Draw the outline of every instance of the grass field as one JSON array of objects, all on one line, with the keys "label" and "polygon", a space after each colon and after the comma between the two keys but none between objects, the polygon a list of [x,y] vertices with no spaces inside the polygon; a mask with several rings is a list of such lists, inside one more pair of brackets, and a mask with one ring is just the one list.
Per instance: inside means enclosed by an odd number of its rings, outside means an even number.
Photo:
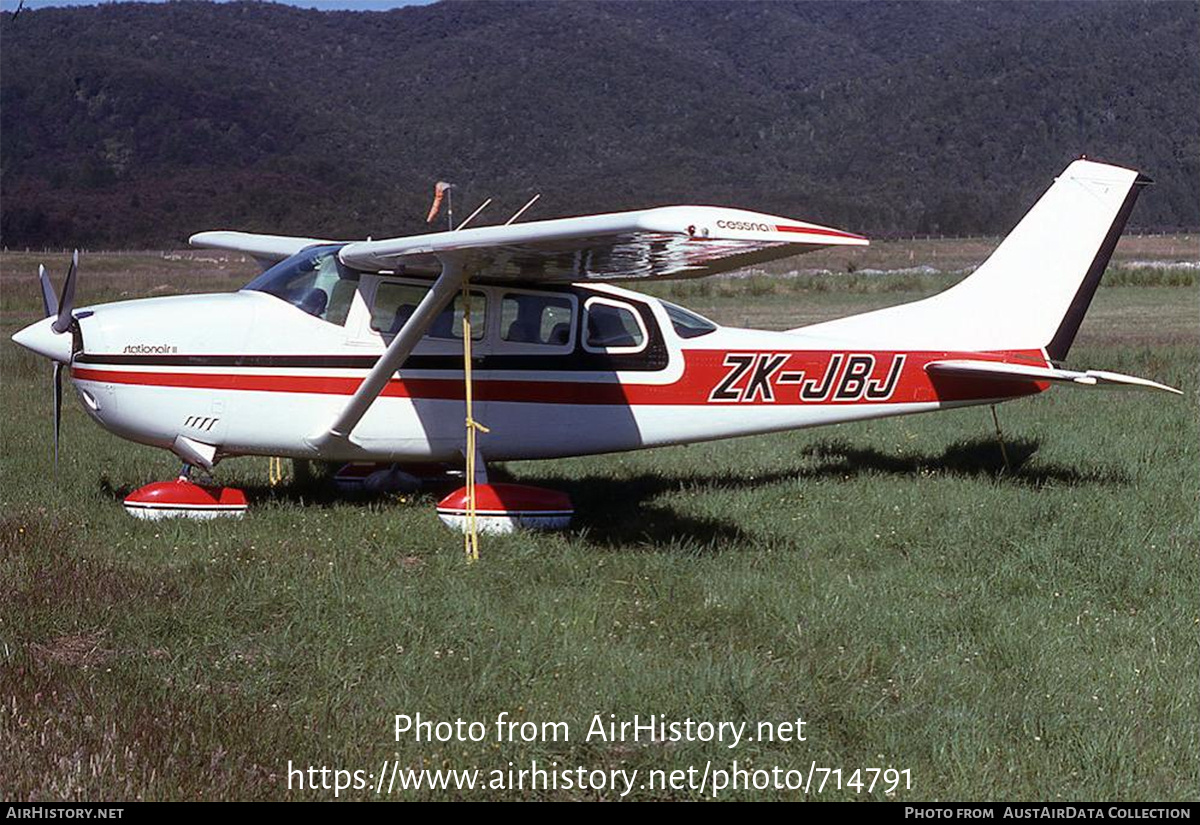
[{"label": "grass field", "polygon": [[[600,458],[509,464],[500,471],[520,480],[568,490],[579,508],[576,525],[566,534],[484,538],[481,564],[465,565],[460,540],[436,523],[430,496],[343,502],[318,484],[269,487],[266,458],[222,464],[220,478],[246,488],[254,511],[240,523],[133,522],[119,506],[125,492],[177,470],[173,456],[120,441],[93,425],[71,399],[65,412],[63,460],[56,477],[50,459],[49,367],[6,339],[37,314],[33,255],[0,255],[3,426],[0,439],[0,797],[31,800],[331,798],[333,792],[288,790],[287,764],[376,771],[385,758],[411,767],[504,768],[538,762],[646,771],[731,766],[909,769],[913,787],[891,795],[827,788],[812,799],[985,800],[1194,800],[1200,787],[1200,460],[1197,401],[1198,289],[1193,277],[1156,279],[1146,261],[1196,261],[1196,236],[1169,241],[1182,251],[1136,249],[1113,264],[1120,285],[1100,290],[1071,356],[1075,364],[1141,374],[1185,389],[1185,397],[1061,390],[999,408],[1014,468],[1005,470],[986,408]],[[722,322],[780,327],[908,300],[937,288],[924,274],[847,274],[835,287],[781,271],[746,279],[655,288]],[[176,261],[151,254],[85,256],[79,302],[183,290],[234,288],[251,274],[245,261],[195,252]],[[806,742],[740,744],[582,741],[596,713],[757,722],[805,719]],[[393,714],[493,722],[502,710],[521,721],[570,723],[570,742],[425,744],[392,737]],[[617,792],[569,791],[425,791],[392,798],[614,798]],[[923,241],[910,260],[980,259],[986,254]],[[805,798],[803,791],[728,791],[720,798]],[[701,798],[685,790],[634,790],[632,798]],[[910,265],[899,245],[883,263]],[[205,281],[182,281],[192,267],[205,270]]]}]

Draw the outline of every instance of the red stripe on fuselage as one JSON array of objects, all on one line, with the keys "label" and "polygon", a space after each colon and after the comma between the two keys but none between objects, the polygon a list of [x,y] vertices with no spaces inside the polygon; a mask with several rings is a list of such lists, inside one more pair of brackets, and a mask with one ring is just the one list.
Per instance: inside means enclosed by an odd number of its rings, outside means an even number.
[{"label": "red stripe on fuselage", "polygon": [[[686,350],[684,375],[674,383],[661,385],[570,380],[569,374],[554,380],[514,380],[491,377],[487,372],[475,374],[475,397],[481,401],[560,404],[627,405],[705,405],[709,403],[763,405],[909,403],[957,401],[1027,395],[1046,388],[1045,382],[987,380],[949,376],[930,377],[924,367],[931,361],[964,357],[1045,366],[1045,359],[1038,350],[987,353],[941,352],[899,352],[728,350]],[[222,372],[181,371],[161,372],[118,368],[102,369],[78,367],[72,371],[76,380],[127,385],[304,394],[353,395],[363,379],[359,376],[299,375],[264,374],[260,371]],[[852,355],[872,356],[875,365],[865,377],[883,387],[896,355],[906,358],[893,390],[884,398],[858,397],[841,401],[833,395]],[[771,393],[751,392],[752,368],[729,386],[745,400],[710,402],[712,391],[730,377],[729,358],[737,355],[786,355],[787,360],[771,373]],[[462,401],[464,394],[462,376],[442,378],[408,377],[391,379],[381,394],[386,397]],[[834,369],[829,397],[817,400],[802,400],[801,389],[809,379],[820,384],[836,355],[842,357]],[[803,372],[803,380],[794,380],[794,374]],[[791,376],[792,381],[779,381],[780,376]]]}]

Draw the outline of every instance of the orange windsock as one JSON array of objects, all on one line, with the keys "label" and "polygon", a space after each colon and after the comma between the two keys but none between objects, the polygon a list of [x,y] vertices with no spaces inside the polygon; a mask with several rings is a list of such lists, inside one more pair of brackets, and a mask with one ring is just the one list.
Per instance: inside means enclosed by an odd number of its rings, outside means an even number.
[{"label": "orange windsock", "polygon": [[438,181],[435,185],[434,194],[434,198],[427,217],[427,223],[432,223],[439,213],[445,194],[454,185],[443,181]]}]

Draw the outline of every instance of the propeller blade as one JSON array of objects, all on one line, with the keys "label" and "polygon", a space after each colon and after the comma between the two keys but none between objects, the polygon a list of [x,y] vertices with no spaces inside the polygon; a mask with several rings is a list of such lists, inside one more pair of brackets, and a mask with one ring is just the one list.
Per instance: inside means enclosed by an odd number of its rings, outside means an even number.
[{"label": "propeller blade", "polygon": [[53,393],[54,405],[53,428],[54,460],[55,473],[57,473],[59,456],[59,445],[62,411],[62,383],[61,378],[63,366],[60,362],[53,362]]},{"label": "propeller blade", "polygon": [[40,283],[44,310],[44,317],[49,317],[58,313],[59,302],[49,277],[43,265],[39,265],[39,271],[38,275]]},{"label": "propeller blade", "polygon": [[78,268],[78,250],[76,249],[73,254],[71,263],[64,286],[56,321],[52,324],[52,328],[55,333],[63,333],[69,329],[73,320],[72,315],[76,279]]}]

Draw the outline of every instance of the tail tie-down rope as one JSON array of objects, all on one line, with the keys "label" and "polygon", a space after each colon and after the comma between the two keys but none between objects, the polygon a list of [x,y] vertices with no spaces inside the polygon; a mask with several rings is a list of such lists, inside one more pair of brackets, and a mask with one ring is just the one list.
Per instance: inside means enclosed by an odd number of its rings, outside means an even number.
[{"label": "tail tie-down rope", "polygon": [[464,537],[464,549],[468,563],[473,563],[479,559],[476,513],[476,436],[478,432],[488,433],[489,429],[474,419],[473,412],[472,343],[470,289],[469,276],[464,276],[462,286],[464,307],[462,320],[464,371],[466,444],[465,448],[467,504],[467,527]]}]

